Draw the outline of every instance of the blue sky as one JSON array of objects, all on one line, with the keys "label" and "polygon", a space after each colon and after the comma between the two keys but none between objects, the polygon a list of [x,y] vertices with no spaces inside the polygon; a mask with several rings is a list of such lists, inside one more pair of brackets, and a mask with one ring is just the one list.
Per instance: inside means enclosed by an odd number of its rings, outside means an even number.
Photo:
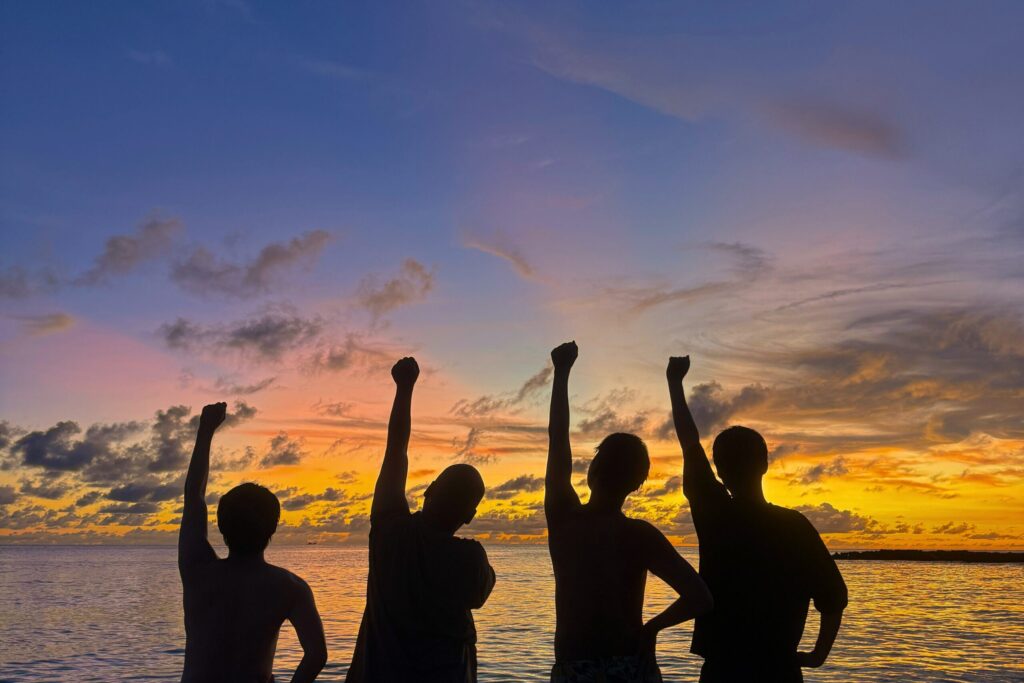
[{"label": "blue sky", "polygon": [[[877,457],[871,448],[900,448],[906,467],[877,476],[921,482],[954,475],[952,461],[932,472],[936,448],[979,447],[981,473],[1018,486],[1021,473],[1000,460],[1023,435],[1024,380],[1011,369],[1020,357],[1024,236],[1024,6],[1014,2],[869,3],[271,3],[205,0],[200,2],[0,3],[0,369],[0,415],[19,436],[69,419],[87,425],[147,419],[173,402],[197,405],[233,393],[259,406],[259,416],[232,444],[238,450],[283,430],[306,439],[314,460],[339,438],[310,430],[318,399],[349,400],[366,420],[387,401],[386,364],[392,356],[416,352],[435,381],[427,402],[435,452],[489,448],[500,478],[536,468],[544,445],[516,441],[543,421],[542,398],[470,424],[452,408],[459,400],[511,394],[544,367],[547,350],[567,337],[582,343],[578,406],[593,424],[635,426],[656,442],[662,405],[659,369],[669,353],[692,352],[695,380],[711,386],[717,412],[773,431],[797,468]],[[0,479],[16,491],[46,475],[11,452]],[[865,493],[821,491],[812,504],[853,504]],[[770,388],[770,397],[745,404],[743,388]],[[75,492],[91,486],[73,471],[61,480]]]}]

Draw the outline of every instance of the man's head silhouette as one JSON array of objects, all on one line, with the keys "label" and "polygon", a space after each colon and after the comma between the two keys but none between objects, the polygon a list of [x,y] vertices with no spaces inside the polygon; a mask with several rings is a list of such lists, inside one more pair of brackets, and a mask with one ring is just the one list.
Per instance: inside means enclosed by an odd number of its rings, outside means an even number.
[{"label": "man's head silhouette", "polygon": [[605,438],[599,445],[589,467],[587,479],[591,491],[599,495],[605,495],[624,500],[626,496],[638,489],[647,478],[650,468],[650,461],[646,446],[640,438],[632,434],[624,433],[613,433]]},{"label": "man's head silhouette", "polygon": [[719,476],[734,497],[742,497],[746,492],[760,491],[760,482],[768,467],[768,453],[765,441],[757,431],[743,426],[732,426],[721,432],[716,438],[713,445],[713,458]]},{"label": "man's head silhouette", "polygon": [[467,464],[456,464],[447,467],[425,490],[423,510],[424,514],[441,522],[443,526],[457,528],[473,520],[477,508],[485,493],[484,481],[476,468]]},{"label": "man's head silhouette", "polygon": [[230,551],[239,554],[249,554],[262,552],[268,545],[271,537],[276,530],[280,515],[280,505],[276,496],[266,488],[254,483],[245,483],[235,487],[222,496],[218,504],[217,515],[218,526]]}]

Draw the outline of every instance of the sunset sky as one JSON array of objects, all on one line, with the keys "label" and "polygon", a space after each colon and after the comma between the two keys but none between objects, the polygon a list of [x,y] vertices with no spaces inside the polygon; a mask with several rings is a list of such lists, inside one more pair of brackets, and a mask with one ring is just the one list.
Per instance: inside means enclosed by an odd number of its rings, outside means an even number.
[{"label": "sunset sky", "polygon": [[696,541],[680,487],[681,455],[669,428],[664,366],[670,354],[692,356],[687,390],[707,444],[729,423],[757,427],[772,449],[766,496],[807,514],[831,546],[1024,549],[1024,40],[1024,4],[1017,2],[706,3],[282,3],[206,0],[176,3],[2,3],[0,14],[0,542],[172,542],[197,415],[205,403],[228,400],[234,417],[216,436],[210,502],[239,481],[257,480],[278,493],[285,511],[277,542],[363,542],[393,388],[387,369],[398,356],[415,355],[424,369],[414,397],[409,495],[416,506],[435,473],[454,461],[479,465],[489,492],[467,534],[512,541],[543,541],[542,492],[551,347],[574,338],[581,348],[570,386],[580,493],[592,447],[612,430],[638,432],[652,451],[652,476],[628,507],[686,545]]}]

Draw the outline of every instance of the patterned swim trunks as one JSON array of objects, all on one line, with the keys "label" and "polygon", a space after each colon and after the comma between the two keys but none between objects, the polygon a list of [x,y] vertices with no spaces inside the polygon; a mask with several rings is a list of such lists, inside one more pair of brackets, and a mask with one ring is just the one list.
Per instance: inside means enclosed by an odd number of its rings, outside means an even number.
[{"label": "patterned swim trunks", "polygon": [[621,656],[590,660],[580,660],[555,664],[552,670],[551,677],[552,683],[662,683],[661,672],[654,657],[650,655],[641,656]]}]

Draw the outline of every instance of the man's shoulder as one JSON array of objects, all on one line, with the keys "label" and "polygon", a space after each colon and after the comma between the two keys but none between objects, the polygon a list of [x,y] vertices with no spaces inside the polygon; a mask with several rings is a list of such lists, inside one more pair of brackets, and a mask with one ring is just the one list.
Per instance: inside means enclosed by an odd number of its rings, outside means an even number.
[{"label": "man's shoulder", "polygon": [[792,532],[806,536],[820,537],[820,535],[810,520],[799,510],[776,505],[770,504],[769,509],[777,524],[783,525]]},{"label": "man's shoulder", "polygon": [[642,539],[657,539],[665,536],[656,526],[646,520],[630,517],[625,517],[625,527],[628,533],[635,535]]},{"label": "man's shoulder", "polygon": [[267,563],[265,566],[265,570],[272,581],[279,585],[282,589],[298,593],[310,590],[308,583],[294,572],[279,566]]},{"label": "man's shoulder", "polygon": [[465,537],[453,536],[450,540],[451,545],[459,552],[471,555],[481,555],[486,556],[486,552],[483,545],[478,541],[474,539]]}]

